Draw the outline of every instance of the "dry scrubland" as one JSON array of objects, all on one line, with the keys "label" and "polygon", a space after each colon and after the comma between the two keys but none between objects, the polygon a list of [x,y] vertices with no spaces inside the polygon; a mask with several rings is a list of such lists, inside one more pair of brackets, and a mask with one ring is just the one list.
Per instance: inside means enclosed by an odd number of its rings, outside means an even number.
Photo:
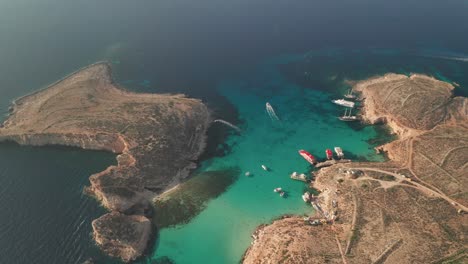
[{"label": "dry scrubland", "polygon": [[[147,220],[144,214],[151,215],[148,211],[151,200],[163,191],[175,185],[188,175],[189,169],[196,167],[194,162],[205,146],[205,132],[210,121],[210,115],[206,106],[198,100],[186,98],[181,95],[165,95],[132,93],[119,88],[112,82],[110,66],[104,63],[98,63],[85,68],[44,89],[16,100],[11,109],[11,114],[0,129],[0,141],[14,141],[24,145],[59,145],[72,146],[88,149],[112,151],[117,154],[118,166],[111,166],[102,172],[92,175],[86,192],[96,197],[105,207],[114,212],[106,215],[93,222],[96,241],[106,253],[129,261],[141,255],[146,246],[151,228],[147,228]],[[125,232],[114,232],[126,225]],[[128,218],[124,215],[135,215]],[[128,238],[134,238],[131,242]]]},{"label": "dry scrubland", "polygon": [[[300,217],[287,218],[259,228],[255,235],[255,240],[244,256],[244,263],[468,263],[468,218],[467,214],[468,198],[468,116],[468,99],[452,96],[453,86],[424,75],[413,75],[409,77],[403,75],[389,74],[382,77],[373,78],[356,84],[354,90],[359,91],[364,99],[363,119],[370,123],[385,122],[398,134],[399,139],[378,148],[387,152],[391,160],[383,163],[360,163],[338,164],[320,170],[313,186],[322,192],[317,200],[325,212],[336,212],[338,218],[334,223],[311,227]],[[348,171],[358,172],[355,180]],[[333,207],[332,201],[336,201],[337,206]],[[315,217],[321,217],[317,212]]]}]

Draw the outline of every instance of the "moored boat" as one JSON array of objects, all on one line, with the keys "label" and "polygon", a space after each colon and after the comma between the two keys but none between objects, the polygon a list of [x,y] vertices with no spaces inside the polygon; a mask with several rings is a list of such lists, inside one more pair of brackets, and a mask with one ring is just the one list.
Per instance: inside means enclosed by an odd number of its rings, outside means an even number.
[{"label": "moored boat", "polygon": [[311,154],[308,152],[304,150],[299,150],[299,154],[307,161],[311,164],[314,165],[318,162],[317,161],[315,157]]},{"label": "moored boat", "polygon": [[343,158],[344,156],[344,154],[341,148],[339,147],[335,147],[334,149],[336,153],[339,158]]},{"label": "moored boat", "polygon": [[355,106],[355,103],[351,101],[349,101],[342,99],[338,99],[336,100],[332,100],[332,102],[338,105],[352,108]]},{"label": "moored boat", "polygon": [[327,159],[329,160],[333,159],[333,153],[330,149],[326,149],[325,153],[326,152]]},{"label": "moored boat", "polygon": [[352,109],[349,110],[349,114],[346,107],[344,115],[340,117],[339,118],[338,116],[339,120],[344,121],[357,121],[360,119],[356,116],[353,116],[351,115]]},{"label": "moored boat", "polygon": [[344,95],[345,98],[350,99],[356,99],[356,94],[355,96],[352,92],[352,88],[351,90],[350,88],[348,93]]}]

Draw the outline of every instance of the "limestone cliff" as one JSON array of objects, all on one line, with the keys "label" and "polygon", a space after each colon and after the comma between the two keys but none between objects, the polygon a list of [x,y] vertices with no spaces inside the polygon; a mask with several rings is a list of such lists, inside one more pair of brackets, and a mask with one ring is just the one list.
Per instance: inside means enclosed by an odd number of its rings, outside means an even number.
[{"label": "limestone cliff", "polygon": [[[362,93],[364,108],[364,120],[373,123],[383,121],[389,125],[400,138],[380,148],[388,152],[391,161],[379,163],[360,163],[338,164],[322,169],[316,173],[316,180],[311,186],[320,191],[320,195],[313,199],[317,207],[310,219],[292,218],[275,221],[271,225],[259,228],[255,234],[253,243],[244,256],[243,263],[464,263],[468,260],[466,231],[468,227],[468,195],[466,191],[468,187],[468,125],[467,99],[452,96],[453,86],[428,76],[416,75],[409,76],[388,74],[387,75],[357,83],[353,89]],[[309,224],[315,219],[324,221],[316,227]]]},{"label": "limestone cliff", "polygon": [[[123,90],[112,81],[110,65],[103,63],[97,63],[74,73],[46,88],[18,99],[13,104],[10,115],[0,129],[0,141],[14,141],[20,144],[37,146],[52,145],[72,146],[87,149],[110,151],[117,154],[117,165],[90,176],[90,185],[85,191],[97,197],[107,209],[128,214],[142,214],[152,199],[163,191],[177,184],[188,175],[189,171],[196,166],[194,162],[204,149],[206,133],[210,120],[210,112],[200,100],[186,98],[182,95],[164,95],[135,93]],[[102,218],[101,224],[110,218]]]}]

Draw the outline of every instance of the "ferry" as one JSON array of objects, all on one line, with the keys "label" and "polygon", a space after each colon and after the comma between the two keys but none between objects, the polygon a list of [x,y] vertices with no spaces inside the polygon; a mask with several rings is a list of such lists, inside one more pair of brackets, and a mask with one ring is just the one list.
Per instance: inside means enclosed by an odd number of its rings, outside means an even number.
[{"label": "ferry", "polygon": [[335,147],[334,149],[336,153],[339,158],[343,158],[344,156],[344,154],[341,148],[339,147]]},{"label": "ferry", "polygon": [[349,101],[342,99],[338,99],[336,100],[332,100],[332,102],[338,105],[339,105],[352,108],[355,106],[355,103],[351,101]]},{"label": "ferry", "polygon": [[306,160],[313,165],[315,165],[317,162],[316,158],[311,154],[308,152],[304,150],[299,150],[299,154]]},{"label": "ferry", "polygon": [[332,160],[333,158],[333,153],[330,149],[326,149],[326,155],[328,160]]}]

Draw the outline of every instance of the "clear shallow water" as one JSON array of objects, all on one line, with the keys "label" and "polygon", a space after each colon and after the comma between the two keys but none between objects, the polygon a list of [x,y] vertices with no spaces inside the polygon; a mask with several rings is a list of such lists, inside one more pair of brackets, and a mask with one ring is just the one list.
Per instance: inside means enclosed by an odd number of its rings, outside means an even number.
[{"label": "clear shallow water", "polygon": [[[208,204],[208,209],[188,225],[164,231],[155,251],[170,256],[194,246],[182,258],[194,255],[197,250],[207,250],[202,245],[207,234],[216,235],[216,239],[206,241],[211,245],[223,239],[230,242],[216,244],[216,259],[236,260],[250,241],[250,231],[259,223],[268,221],[280,212],[310,210],[297,203],[295,193],[303,188],[300,183],[291,182],[287,177],[291,170],[308,169],[297,154],[297,148],[309,148],[312,153],[324,157],[323,148],[339,144],[357,154],[368,155],[367,144],[363,141],[373,133],[372,129],[348,128],[333,118],[342,112],[323,102],[346,90],[343,80],[364,78],[389,71],[403,73],[417,72],[430,74],[449,81],[455,81],[462,86],[456,93],[468,95],[468,63],[462,59],[468,57],[468,33],[467,0],[391,1],[359,0],[348,2],[309,0],[286,1],[254,0],[221,1],[211,0],[138,1],[116,0],[87,1],[35,0],[0,0],[0,113],[6,114],[11,100],[50,83],[83,66],[104,59],[112,61],[116,79],[124,86],[135,91],[183,93],[202,99],[222,118],[241,125],[245,131],[244,135],[230,137],[226,144],[232,151],[223,159],[210,159],[222,154],[226,148],[219,146],[229,131],[217,125],[210,133],[210,145],[204,156],[204,170],[216,169],[238,162],[245,169],[261,172],[259,164],[263,163],[277,169],[269,175],[256,175],[251,179],[241,178],[230,191]],[[116,162],[111,156],[100,159],[102,153],[51,148],[30,148],[0,143],[0,162],[1,210],[0,263],[79,263],[92,256],[98,263],[120,263],[103,257],[90,240],[90,221],[104,213],[95,201],[81,194],[81,188],[88,183],[88,175]],[[271,102],[286,125],[272,128],[263,106],[267,100]],[[257,65],[267,59],[277,57],[276,63],[290,62],[279,67],[283,79],[271,69],[271,60],[258,72]],[[287,199],[278,199],[270,188],[277,185],[289,188],[292,195]],[[227,226],[238,222],[246,225],[236,241]],[[259,191],[258,216],[250,206],[249,194]],[[330,135],[326,137],[301,139],[319,130]],[[192,230],[201,237],[185,237]],[[357,138],[358,134],[363,137],[350,143],[344,138]],[[228,218],[245,214],[247,220]],[[283,148],[268,142],[279,140]],[[313,96],[317,101],[298,94]],[[289,53],[300,54],[291,58]],[[237,213],[239,207],[246,212]],[[250,104],[242,103],[245,97]]]},{"label": "clear shallow water", "polygon": [[[306,174],[312,169],[305,160],[297,154],[299,149],[306,149],[321,159],[325,158],[325,149],[340,146],[356,155],[364,156],[371,160],[382,160],[382,156],[377,156],[366,141],[376,136],[376,132],[373,127],[366,127],[358,132],[336,118],[336,113],[341,109],[330,102],[330,94],[315,90],[308,90],[286,81],[277,70],[276,61],[263,66],[260,73],[250,80],[227,82],[219,86],[219,90],[238,110],[242,123],[241,127],[242,131],[241,135],[233,135],[227,140],[231,150],[226,156],[205,161],[202,170],[220,170],[227,167],[239,166],[242,172],[251,171],[252,177],[241,175],[238,181],[224,194],[208,203],[208,207],[188,224],[161,230],[154,258],[165,256],[178,263],[237,263],[251,241],[250,235],[258,225],[269,222],[282,214],[310,214],[313,210],[302,201],[301,196],[307,186],[303,183],[291,180],[288,176],[294,171]],[[280,121],[271,120],[265,109],[265,102],[270,102],[280,117]],[[282,198],[272,190],[277,187],[281,187],[287,191],[288,197]],[[260,167],[263,163],[272,170],[267,173]]]}]

